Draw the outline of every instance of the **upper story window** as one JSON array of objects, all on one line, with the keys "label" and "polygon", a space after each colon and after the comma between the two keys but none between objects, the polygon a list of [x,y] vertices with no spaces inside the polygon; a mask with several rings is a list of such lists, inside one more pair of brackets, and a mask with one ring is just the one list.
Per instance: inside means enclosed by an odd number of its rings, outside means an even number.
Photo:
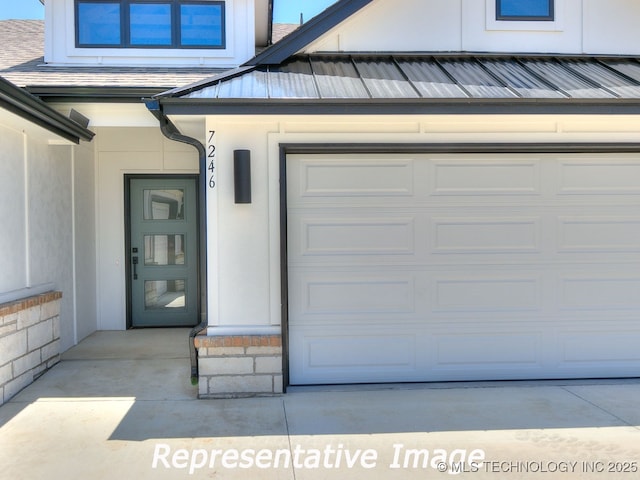
[{"label": "upper story window", "polygon": [[75,0],[76,40],[76,47],[119,48],[225,48],[225,1],[204,0]]},{"label": "upper story window", "polygon": [[554,0],[496,0],[496,19],[510,21],[554,21]]}]

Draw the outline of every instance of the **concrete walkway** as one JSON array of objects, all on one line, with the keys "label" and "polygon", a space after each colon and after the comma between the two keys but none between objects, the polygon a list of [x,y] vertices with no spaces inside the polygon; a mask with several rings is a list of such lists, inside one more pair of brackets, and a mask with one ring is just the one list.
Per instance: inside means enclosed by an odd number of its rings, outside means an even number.
[{"label": "concrete walkway", "polygon": [[61,363],[0,408],[0,479],[168,479],[191,478],[242,479],[297,479],[553,478],[640,479],[640,380],[552,382],[522,382],[355,387],[296,389],[281,397],[225,400],[197,400],[189,381],[187,329],[96,333],[65,354]]}]

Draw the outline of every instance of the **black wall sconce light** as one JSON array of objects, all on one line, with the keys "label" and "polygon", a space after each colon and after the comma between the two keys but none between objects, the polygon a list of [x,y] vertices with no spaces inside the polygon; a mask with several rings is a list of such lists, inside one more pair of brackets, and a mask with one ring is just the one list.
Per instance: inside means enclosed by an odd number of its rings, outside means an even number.
[{"label": "black wall sconce light", "polygon": [[250,150],[234,150],[234,178],[235,200],[235,204],[246,204],[251,203],[251,162],[250,160],[251,154]]}]

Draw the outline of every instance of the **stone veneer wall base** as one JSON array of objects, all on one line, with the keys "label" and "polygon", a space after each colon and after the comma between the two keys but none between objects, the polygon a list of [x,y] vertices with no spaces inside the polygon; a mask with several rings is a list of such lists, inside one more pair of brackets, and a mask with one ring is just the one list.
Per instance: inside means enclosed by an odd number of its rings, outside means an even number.
[{"label": "stone veneer wall base", "polygon": [[60,361],[60,300],[62,296],[62,292],[49,292],[13,302],[0,304],[0,405],[5,403],[16,394],[35,380],[54,365]]},{"label": "stone veneer wall base", "polygon": [[199,398],[230,398],[260,396],[270,396],[283,394],[282,356],[282,343],[280,335],[234,335],[232,336],[196,336],[194,341],[198,352],[199,386]]}]

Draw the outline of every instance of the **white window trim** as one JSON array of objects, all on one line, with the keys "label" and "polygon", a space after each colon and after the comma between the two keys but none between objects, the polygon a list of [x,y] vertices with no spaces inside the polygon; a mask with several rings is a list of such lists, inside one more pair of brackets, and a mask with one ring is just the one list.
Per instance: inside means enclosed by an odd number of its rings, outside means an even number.
[{"label": "white window trim", "polygon": [[[213,49],[205,48],[155,48],[135,47],[119,48],[101,47],[77,47],[75,43],[75,1],[69,0],[65,14],[65,21],[67,26],[65,42],[66,46],[65,56],[72,64],[74,58],[87,58],[98,59],[97,64],[103,64],[102,59],[106,59],[105,65],[109,66],[126,65],[141,58],[146,58],[154,64],[165,65],[164,59],[185,59],[184,66],[197,66],[203,62],[194,62],[194,59],[203,58],[233,58],[235,54],[235,24],[233,20],[235,16],[234,7],[234,0],[225,0],[225,12],[226,47]],[[139,66],[149,66],[149,63],[144,63]],[[110,62],[109,59],[118,59]],[[128,63],[125,59],[130,59]]]},{"label": "white window trim", "polygon": [[564,22],[565,0],[554,0],[554,5],[555,9],[553,21],[514,21],[496,20],[496,0],[485,0],[486,20],[486,31],[564,31]]}]

